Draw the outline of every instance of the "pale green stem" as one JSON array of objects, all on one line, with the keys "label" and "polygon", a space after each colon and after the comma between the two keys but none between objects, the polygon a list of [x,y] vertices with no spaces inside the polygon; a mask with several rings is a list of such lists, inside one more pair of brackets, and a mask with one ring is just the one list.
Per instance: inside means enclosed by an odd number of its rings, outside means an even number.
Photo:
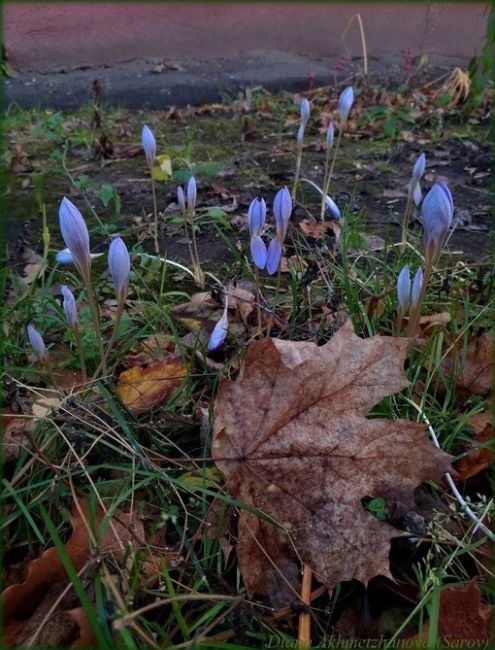
[{"label": "pale green stem", "polygon": [[50,382],[53,386],[54,388],[58,388],[58,385],[54,375],[52,366],[49,358],[46,354],[41,360],[41,362],[45,370],[47,375]]},{"label": "pale green stem", "polygon": [[261,297],[260,286],[259,271],[257,266],[255,266],[256,291],[257,311],[258,326],[259,332],[259,336],[261,336],[262,332],[261,304]]},{"label": "pale green stem", "polygon": [[343,124],[339,129],[336,145],[332,159],[332,161],[329,173],[325,183],[324,182],[321,209],[321,215],[322,220],[324,219],[325,205],[326,196],[327,196],[331,179],[332,177],[337,155],[339,150],[342,136],[344,128]]},{"label": "pale green stem", "polygon": [[191,218],[192,238],[195,261],[195,274],[197,283],[198,283],[202,289],[204,286],[204,278],[203,273],[201,269],[198,250],[196,237],[194,225],[194,211],[191,211]]},{"label": "pale green stem", "polygon": [[395,335],[399,337],[402,327],[402,322],[405,315],[405,311],[403,308],[399,308],[398,313],[396,318],[395,329]]},{"label": "pale green stem", "polygon": [[[86,286],[88,303],[90,308],[95,329],[96,336],[101,362],[101,367],[105,376],[108,374],[102,336],[100,327],[98,310],[94,299],[89,270],[88,268],[87,272],[80,273]],[[99,372],[99,367],[96,374]]]},{"label": "pale green stem", "polygon": [[156,195],[155,184],[155,180],[153,176],[153,170],[151,167],[150,171],[151,177],[152,196],[153,204],[154,226],[154,237],[155,253],[159,254],[158,231],[158,213]]},{"label": "pale green stem", "polygon": [[297,144],[296,161],[296,166],[294,182],[292,192],[292,199],[295,200],[296,196],[297,188],[299,181],[302,160],[303,140]]},{"label": "pale green stem", "polygon": [[410,191],[408,193],[408,197],[404,215],[402,227],[401,250],[402,251],[404,250],[407,242],[408,228],[409,223],[412,211],[412,207],[413,205]]},{"label": "pale green stem", "polygon": [[[323,188],[325,188],[328,176],[330,160],[330,152],[331,148],[327,143],[326,147],[325,164],[324,169]],[[325,209],[325,194],[323,191],[322,195],[321,208],[321,214],[320,214],[322,221],[324,221]]]},{"label": "pale green stem", "polygon": [[118,299],[117,311],[112,333],[111,338],[106,351],[105,357],[105,361],[106,361],[114,343],[116,338],[126,300],[127,295],[123,295],[122,298]]},{"label": "pale green stem", "polygon": [[[191,244],[191,240],[189,236],[188,221],[188,217],[187,213],[183,215],[184,217],[184,222],[185,232],[187,243],[189,254],[193,268],[194,269],[195,269],[195,260],[193,250]],[[196,274],[194,270],[194,278],[196,279]]]},{"label": "pale green stem", "polygon": [[72,329],[74,333],[76,342],[76,347],[77,347],[80,364],[81,369],[83,377],[83,381],[86,383],[88,379],[85,361],[83,346],[78,323],[75,323]]},{"label": "pale green stem", "polygon": [[273,326],[275,311],[277,303],[280,288],[281,272],[280,264],[279,264],[276,281],[276,286],[274,299],[273,304],[274,305],[272,311],[270,315],[266,336],[269,337],[271,330]]}]

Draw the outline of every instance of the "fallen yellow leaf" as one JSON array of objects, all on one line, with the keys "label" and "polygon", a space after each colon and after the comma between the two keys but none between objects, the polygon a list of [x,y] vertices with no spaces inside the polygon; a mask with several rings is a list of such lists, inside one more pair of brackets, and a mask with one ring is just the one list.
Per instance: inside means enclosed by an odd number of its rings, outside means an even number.
[{"label": "fallen yellow leaf", "polygon": [[132,414],[139,414],[145,412],[167,401],[170,397],[182,384],[186,378],[187,368],[179,358],[170,358],[155,361],[146,366],[135,366],[121,373],[117,385],[117,394],[119,398],[127,407]]}]

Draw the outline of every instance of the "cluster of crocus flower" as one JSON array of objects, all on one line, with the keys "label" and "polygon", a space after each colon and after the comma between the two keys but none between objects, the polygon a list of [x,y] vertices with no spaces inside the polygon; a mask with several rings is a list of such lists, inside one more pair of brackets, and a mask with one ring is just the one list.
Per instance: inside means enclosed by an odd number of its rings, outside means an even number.
[{"label": "cluster of crocus flower", "polygon": [[[191,176],[186,187],[186,193],[181,185],[177,189],[177,202],[181,213],[184,219],[184,224],[187,242],[195,279],[200,286],[204,286],[204,275],[201,268],[195,230],[194,221],[197,197],[197,184],[194,176]],[[188,222],[191,229],[191,240],[189,239]]]},{"label": "cluster of crocus flower", "polygon": [[[131,264],[128,250],[120,236],[113,239],[110,245],[108,255],[109,274],[113,281],[117,303],[117,314],[111,340],[105,353],[99,321],[99,316],[93,292],[91,280],[91,268],[92,256],[90,252],[89,233],[84,218],[76,206],[69,199],[64,198],[60,204],[59,213],[60,230],[66,246],[64,262],[73,262],[82,279],[86,289],[87,300],[90,308],[100,353],[101,367],[106,375],[106,359],[115,338],[128,292],[128,284]],[[63,309],[66,315],[69,326],[75,334],[83,374],[86,379],[86,371],[84,361],[84,355],[79,330],[79,323],[76,300],[73,293],[67,285],[62,285],[61,289]],[[36,356],[40,361],[48,356],[41,334],[32,325],[28,325],[28,336]]]},{"label": "cluster of crocus flower", "polygon": [[[434,265],[440,254],[446,240],[448,232],[452,224],[454,209],[452,196],[448,187],[443,181],[437,181],[426,195],[421,205],[421,221],[423,228],[423,239],[425,254],[425,270],[422,279],[417,281],[417,288],[414,281],[411,296],[411,304],[408,334],[411,335],[415,333],[419,321],[421,308],[425,293]],[[404,288],[401,288],[401,296],[404,297]],[[405,286],[404,278],[400,285]]]},{"label": "cluster of crocus flower", "polygon": [[248,210],[248,225],[250,236],[250,249],[253,262],[258,269],[262,270],[266,268],[267,272],[272,275],[278,271],[282,254],[282,247],[285,239],[292,210],[292,199],[288,189],[285,187],[276,194],[273,204],[273,212],[275,220],[275,235],[271,240],[267,248],[261,236],[262,231],[265,224],[267,211],[266,204],[263,198],[255,198],[251,203]]},{"label": "cluster of crocus flower", "polygon": [[399,306],[398,311],[401,316],[405,315],[410,308],[415,309],[418,305],[423,283],[423,271],[421,267],[418,267],[411,286],[410,271],[408,265],[405,265],[400,272],[397,279],[397,293]]}]

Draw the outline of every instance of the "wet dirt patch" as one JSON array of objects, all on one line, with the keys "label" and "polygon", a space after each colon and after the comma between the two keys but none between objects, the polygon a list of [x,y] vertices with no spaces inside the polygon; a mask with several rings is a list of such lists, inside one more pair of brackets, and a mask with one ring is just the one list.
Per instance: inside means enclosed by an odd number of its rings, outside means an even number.
[{"label": "wet dirt patch", "polygon": [[[71,114],[45,117],[41,127],[35,113],[22,124],[22,117],[7,130],[11,152],[16,144],[25,154],[26,170],[7,172],[5,185],[6,237],[12,243],[27,230],[28,243],[36,249],[40,238],[39,196],[45,202],[54,246],[60,245],[57,216],[59,200],[66,194],[82,209],[91,226],[95,225],[82,194],[69,179],[66,169],[78,183],[83,177],[86,197],[110,232],[131,232],[147,251],[152,251],[151,239],[146,238],[152,207],[149,179],[139,147],[141,126],[146,120],[156,135],[158,152],[170,154],[176,178],[157,184],[158,208],[160,212],[161,250],[177,260],[188,261],[188,248],[181,225],[176,198],[176,186],[194,172],[198,185],[198,240],[201,258],[216,267],[234,259],[236,250],[246,249],[245,216],[252,197],[262,194],[269,205],[278,188],[293,183],[298,108],[292,95],[273,96],[262,93],[230,108],[217,105],[199,110],[147,112],[110,109],[103,112],[102,129],[91,129],[92,112],[87,107]],[[489,254],[490,200],[490,152],[487,127],[478,120],[462,123],[455,119],[441,127],[413,129],[387,137],[378,129],[367,137],[359,129],[345,134],[329,190],[346,219],[357,220],[365,233],[398,239],[412,165],[419,154],[425,151],[427,164],[422,191],[426,191],[439,176],[447,179],[455,201],[455,228],[448,245],[461,259],[482,260]],[[325,118],[325,103],[312,116],[305,139],[302,175],[321,186],[324,162],[322,124]],[[319,214],[319,195],[308,186],[301,184],[293,219],[297,220]],[[101,198],[101,187],[110,185],[119,197],[120,211],[112,201],[105,206]],[[96,251],[106,240],[95,226],[94,246]],[[105,153],[99,144],[103,134],[111,146]]]}]

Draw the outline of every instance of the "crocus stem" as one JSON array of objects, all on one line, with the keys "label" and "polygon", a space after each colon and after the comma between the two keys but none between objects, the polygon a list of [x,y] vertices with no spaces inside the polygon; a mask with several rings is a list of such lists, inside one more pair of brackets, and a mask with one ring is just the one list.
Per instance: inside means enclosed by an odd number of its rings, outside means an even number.
[{"label": "crocus stem", "polygon": [[[323,190],[326,186],[329,170],[330,158],[330,147],[327,143],[326,150],[324,171]],[[321,209],[320,217],[322,221],[324,221],[325,209],[325,192],[322,192]]]},{"label": "crocus stem", "polygon": [[256,286],[256,292],[257,312],[258,326],[259,334],[261,337],[262,331],[261,305],[261,297],[260,286],[259,271],[257,266],[255,270]]},{"label": "crocus stem", "polygon": [[80,364],[81,369],[84,383],[86,383],[88,379],[85,361],[84,352],[82,344],[82,341],[78,324],[76,323],[73,328],[74,333],[76,342],[76,347],[77,347]]},{"label": "crocus stem", "polygon": [[434,257],[430,255],[427,255],[425,265],[425,269],[423,277],[423,280],[419,296],[415,307],[411,309],[407,332],[407,336],[410,337],[415,336],[421,313],[421,309],[427,286],[432,273]]},{"label": "crocus stem", "polygon": [[156,197],[155,180],[153,176],[153,171],[154,170],[150,169],[151,178],[152,196],[153,204],[154,226],[154,235],[155,253],[157,254],[159,253],[158,234],[158,214]]},{"label": "crocus stem", "polygon": [[203,288],[204,284],[204,280],[203,275],[200,264],[199,255],[194,225],[194,212],[191,216],[192,241],[195,260],[195,274],[197,283]]},{"label": "crocus stem", "polygon": [[407,242],[408,228],[409,223],[412,211],[412,199],[410,193],[408,193],[408,197],[404,215],[403,219],[402,230],[401,247],[401,251],[404,250]]},{"label": "crocus stem", "polygon": [[[188,218],[187,213],[184,217],[184,222],[185,234],[187,242],[189,254],[193,268],[194,270],[195,268],[195,259],[193,251],[191,244],[191,240],[189,236],[188,222]],[[196,273],[194,273],[194,277],[196,277]]]},{"label": "crocus stem", "polygon": [[400,308],[397,315],[396,319],[395,328],[395,335],[399,337],[402,327],[402,322],[405,315],[405,313],[404,309]]},{"label": "crocus stem", "polygon": [[[98,310],[94,299],[92,286],[89,274],[83,274],[83,280],[85,284],[87,292],[87,297],[95,329],[96,336],[101,362],[101,367],[105,376],[108,374],[104,349],[99,320]],[[98,373],[99,367],[97,371]]]},{"label": "crocus stem", "polygon": [[320,215],[322,220],[324,219],[324,215],[326,204],[326,197],[328,193],[330,182],[332,177],[337,155],[339,150],[344,127],[343,125],[339,127],[339,131],[330,169],[328,175],[324,181],[321,208],[321,213]]},{"label": "crocus stem", "polygon": [[54,375],[51,363],[47,355],[42,360],[42,364],[45,370],[47,375],[50,382],[53,386],[54,388],[58,388],[58,385]]},{"label": "crocus stem", "polygon": [[266,336],[269,337],[271,330],[273,326],[275,311],[280,288],[281,273],[280,264],[279,265],[276,280],[276,285],[275,294],[273,302],[273,307],[270,316],[267,328],[267,332]]},{"label": "crocus stem", "polygon": [[[300,650],[311,648],[311,615],[310,611],[305,611],[300,614],[299,618],[298,641]],[[311,602],[311,594],[312,572],[311,568],[306,564],[304,564],[301,592],[301,600],[306,609],[309,609]]]},{"label": "crocus stem", "polygon": [[107,347],[105,355],[105,361],[106,361],[114,343],[116,338],[121,319],[123,311],[125,304],[126,297],[124,297],[118,301],[116,317],[114,323],[113,329],[110,341]]},{"label": "crocus stem", "polygon": [[302,158],[303,143],[302,141],[297,144],[296,161],[296,165],[294,182],[291,195],[294,201],[296,197],[297,188],[299,181],[300,173]]}]

